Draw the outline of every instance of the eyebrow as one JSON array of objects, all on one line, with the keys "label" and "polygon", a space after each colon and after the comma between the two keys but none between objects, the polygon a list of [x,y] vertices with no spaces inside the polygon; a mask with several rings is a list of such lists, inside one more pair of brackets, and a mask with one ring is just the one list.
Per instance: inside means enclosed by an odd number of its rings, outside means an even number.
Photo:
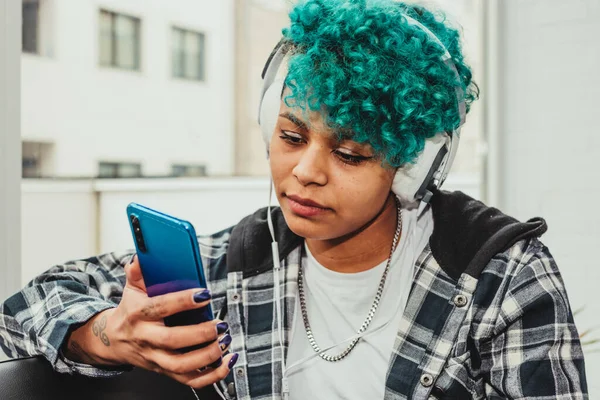
[{"label": "eyebrow", "polygon": [[287,119],[293,123],[299,128],[303,130],[308,131],[308,127],[307,124],[291,113],[289,112],[284,112],[279,115],[279,116]]},{"label": "eyebrow", "polygon": [[[301,130],[308,131],[308,126],[306,123],[290,112],[282,112],[279,116],[287,119],[294,124]],[[345,141],[353,141],[354,133],[349,129],[342,129],[339,133],[339,137],[333,140],[338,144]]]}]

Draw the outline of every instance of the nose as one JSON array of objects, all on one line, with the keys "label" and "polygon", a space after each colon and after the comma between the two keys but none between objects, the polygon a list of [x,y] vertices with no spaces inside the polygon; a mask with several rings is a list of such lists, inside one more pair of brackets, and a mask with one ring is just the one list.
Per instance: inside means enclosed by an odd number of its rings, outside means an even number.
[{"label": "nose", "polygon": [[328,181],[326,167],[327,169],[327,158],[330,153],[327,147],[319,143],[312,142],[312,143],[305,147],[296,165],[293,170],[293,174],[302,186],[307,186],[311,184],[315,184],[321,186],[325,185]]}]

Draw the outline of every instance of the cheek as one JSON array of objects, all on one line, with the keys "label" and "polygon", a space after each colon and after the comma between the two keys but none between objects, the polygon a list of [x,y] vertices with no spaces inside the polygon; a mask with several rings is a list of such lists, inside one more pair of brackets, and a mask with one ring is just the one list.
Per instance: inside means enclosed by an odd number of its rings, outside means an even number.
[{"label": "cheek", "polygon": [[289,175],[289,171],[293,168],[293,160],[288,153],[287,156],[279,140],[274,134],[274,138],[271,142],[269,154],[269,164],[274,183],[277,187],[280,182],[285,178],[285,176]]},{"label": "cheek", "polygon": [[[360,176],[352,175],[340,176],[338,182],[338,200],[344,204],[343,209],[349,210],[353,213],[363,213],[367,210],[373,210],[377,211],[379,206],[383,204],[389,195],[394,174],[387,170],[375,172],[371,171],[367,174],[361,174]],[[370,212],[365,213],[370,215]]]}]

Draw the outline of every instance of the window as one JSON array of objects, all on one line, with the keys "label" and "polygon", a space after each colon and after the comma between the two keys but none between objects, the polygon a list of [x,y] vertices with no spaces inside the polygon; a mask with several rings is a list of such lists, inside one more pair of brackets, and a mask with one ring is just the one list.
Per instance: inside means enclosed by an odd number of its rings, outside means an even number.
[{"label": "window", "polygon": [[22,0],[22,52],[39,54],[38,40],[39,28],[39,9],[40,7],[39,0]]},{"label": "window", "polygon": [[100,13],[99,29],[100,31],[99,36],[100,40],[99,47],[99,61],[100,65],[140,71],[140,19],[103,10]]},{"label": "window", "polygon": [[53,144],[49,143],[28,141],[22,141],[22,178],[38,178],[52,176],[53,174],[51,167],[53,155]]},{"label": "window", "polygon": [[130,163],[108,162],[99,162],[99,169],[98,178],[136,178],[142,176],[142,169],[140,163]]},{"label": "window", "polygon": [[205,44],[205,38],[204,34],[188,30],[177,28],[172,28],[172,60],[173,70],[172,72],[174,77],[201,81],[205,79],[205,68],[204,64]]},{"label": "window", "polygon": [[172,167],[172,176],[181,177],[206,176],[206,165],[195,165],[173,164]]}]

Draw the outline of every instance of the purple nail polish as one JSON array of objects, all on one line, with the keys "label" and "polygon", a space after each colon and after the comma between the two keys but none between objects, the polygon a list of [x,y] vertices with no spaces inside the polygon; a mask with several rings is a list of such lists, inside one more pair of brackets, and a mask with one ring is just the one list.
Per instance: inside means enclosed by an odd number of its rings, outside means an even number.
[{"label": "purple nail polish", "polygon": [[205,290],[203,291],[202,291],[195,293],[193,297],[195,302],[198,303],[200,303],[208,300],[211,299],[211,294],[209,290]]},{"label": "purple nail polish", "polygon": [[217,332],[219,335],[224,333],[228,331],[229,327],[229,325],[225,322],[221,322],[216,325]]},{"label": "purple nail polish", "polygon": [[226,334],[219,342],[220,347],[222,351],[223,351],[228,348],[229,345],[231,344],[232,340],[231,336],[228,334]]},{"label": "purple nail polish", "polygon": [[230,361],[229,362],[228,367],[229,369],[233,368],[233,366],[237,363],[239,356],[239,354],[238,353],[234,353],[234,354]]}]

